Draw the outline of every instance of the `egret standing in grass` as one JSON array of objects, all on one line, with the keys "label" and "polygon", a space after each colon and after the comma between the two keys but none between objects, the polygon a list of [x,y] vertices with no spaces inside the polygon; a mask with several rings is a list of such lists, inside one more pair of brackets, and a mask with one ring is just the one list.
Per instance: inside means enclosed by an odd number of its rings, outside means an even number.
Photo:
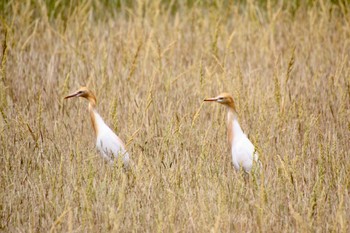
[{"label": "egret standing in grass", "polygon": [[256,151],[254,146],[243,131],[238,123],[237,114],[233,97],[227,93],[223,93],[218,96],[213,98],[207,98],[203,101],[211,101],[216,102],[222,104],[227,107],[228,111],[227,120],[227,130],[228,142],[231,150],[232,156],[232,161],[234,166],[236,170],[240,170],[241,167],[243,167],[244,171],[248,173],[250,172],[253,166],[253,163],[260,162],[258,159],[258,154]]},{"label": "egret standing in grass", "polygon": [[122,156],[124,167],[127,167],[129,163],[129,155],[126,151],[125,146],[121,139],[109,128],[98,113],[96,109],[96,98],[92,91],[85,87],[81,87],[80,89],[73,93],[65,97],[65,99],[76,97],[83,97],[89,101],[89,111],[92,124],[95,133],[96,139],[96,146],[99,151],[104,158],[112,163],[114,158],[118,158],[119,155]]}]

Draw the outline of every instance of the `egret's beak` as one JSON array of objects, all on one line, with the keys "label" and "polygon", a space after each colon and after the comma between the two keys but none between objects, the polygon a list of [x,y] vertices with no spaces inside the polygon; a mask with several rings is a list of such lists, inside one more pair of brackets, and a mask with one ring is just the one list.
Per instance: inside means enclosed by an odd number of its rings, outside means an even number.
[{"label": "egret's beak", "polygon": [[63,98],[65,99],[72,98],[72,97],[76,97],[78,94],[78,92],[74,93],[73,93]]},{"label": "egret's beak", "polygon": [[205,101],[217,101],[217,98],[207,98],[205,99],[203,100]]}]

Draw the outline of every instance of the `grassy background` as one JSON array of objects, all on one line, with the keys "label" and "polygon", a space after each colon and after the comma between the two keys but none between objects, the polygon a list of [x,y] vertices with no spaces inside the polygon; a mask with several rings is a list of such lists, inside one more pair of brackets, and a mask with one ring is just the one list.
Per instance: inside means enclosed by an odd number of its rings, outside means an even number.
[{"label": "grassy background", "polygon": [[[1,5],[0,139],[0,187],[0,232],[104,232],[109,231],[140,232],[350,232],[350,59],[350,26],[349,3],[345,1],[198,1],[59,1],[1,1]],[[234,171],[226,142],[225,109],[217,104],[203,104],[203,98],[217,95],[223,91],[232,93],[238,107],[241,125],[259,150],[263,164],[261,178],[253,177],[246,183],[242,175]],[[109,166],[95,151],[95,141],[87,109],[87,102],[80,99],[64,101],[63,96],[77,89],[81,85],[88,85],[97,95],[100,114],[125,142],[134,162],[132,174],[126,174],[120,169]]]}]

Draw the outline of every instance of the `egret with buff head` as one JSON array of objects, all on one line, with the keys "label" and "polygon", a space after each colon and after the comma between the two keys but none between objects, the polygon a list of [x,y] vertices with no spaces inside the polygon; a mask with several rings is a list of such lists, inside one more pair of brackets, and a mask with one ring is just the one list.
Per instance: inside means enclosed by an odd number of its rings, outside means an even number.
[{"label": "egret with buff head", "polygon": [[96,109],[96,98],[93,92],[86,87],[81,87],[80,89],[73,93],[65,97],[65,99],[76,97],[81,97],[87,99],[89,102],[89,107],[88,107],[91,120],[93,128],[95,133],[96,139],[96,146],[102,157],[109,161],[109,162],[113,162],[114,158],[118,158],[118,156],[122,156],[124,167],[127,167],[129,163],[129,155],[125,149],[125,145],[122,141],[106,124],[98,113]]},{"label": "egret with buff head", "polygon": [[249,173],[252,168],[254,163],[258,163],[260,166],[260,162],[258,159],[258,154],[256,151],[254,146],[248,138],[241,128],[239,122],[238,124],[238,119],[234,101],[232,96],[227,93],[223,93],[213,98],[207,98],[203,101],[208,101],[215,102],[219,103],[227,107],[228,112],[227,115],[227,136],[232,156],[233,167],[234,166],[236,170],[240,170],[241,166],[245,172]]}]

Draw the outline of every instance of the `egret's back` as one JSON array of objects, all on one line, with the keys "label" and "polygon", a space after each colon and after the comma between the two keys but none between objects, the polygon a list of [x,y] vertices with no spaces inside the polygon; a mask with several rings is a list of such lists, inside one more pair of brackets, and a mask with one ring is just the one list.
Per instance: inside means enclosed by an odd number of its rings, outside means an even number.
[{"label": "egret's back", "polygon": [[248,172],[252,169],[254,157],[256,157],[255,153],[255,149],[254,146],[247,137],[246,135],[243,135],[233,143],[232,150],[232,155],[233,161],[237,161],[233,163],[238,171],[241,165],[245,171]]},{"label": "egret's back", "polygon": [[96,146],[99,151],[103,157],[107,160],[111,162],[113,162],[115,158],[118,158],[119,156],[123,156],[123,162],[125,166],[127,166],[129,162],[129,155],[126,151],[123,143],[119,137],[108,127],[98,113],[95,112],[96,121],[99,129],[96,141]]}]

